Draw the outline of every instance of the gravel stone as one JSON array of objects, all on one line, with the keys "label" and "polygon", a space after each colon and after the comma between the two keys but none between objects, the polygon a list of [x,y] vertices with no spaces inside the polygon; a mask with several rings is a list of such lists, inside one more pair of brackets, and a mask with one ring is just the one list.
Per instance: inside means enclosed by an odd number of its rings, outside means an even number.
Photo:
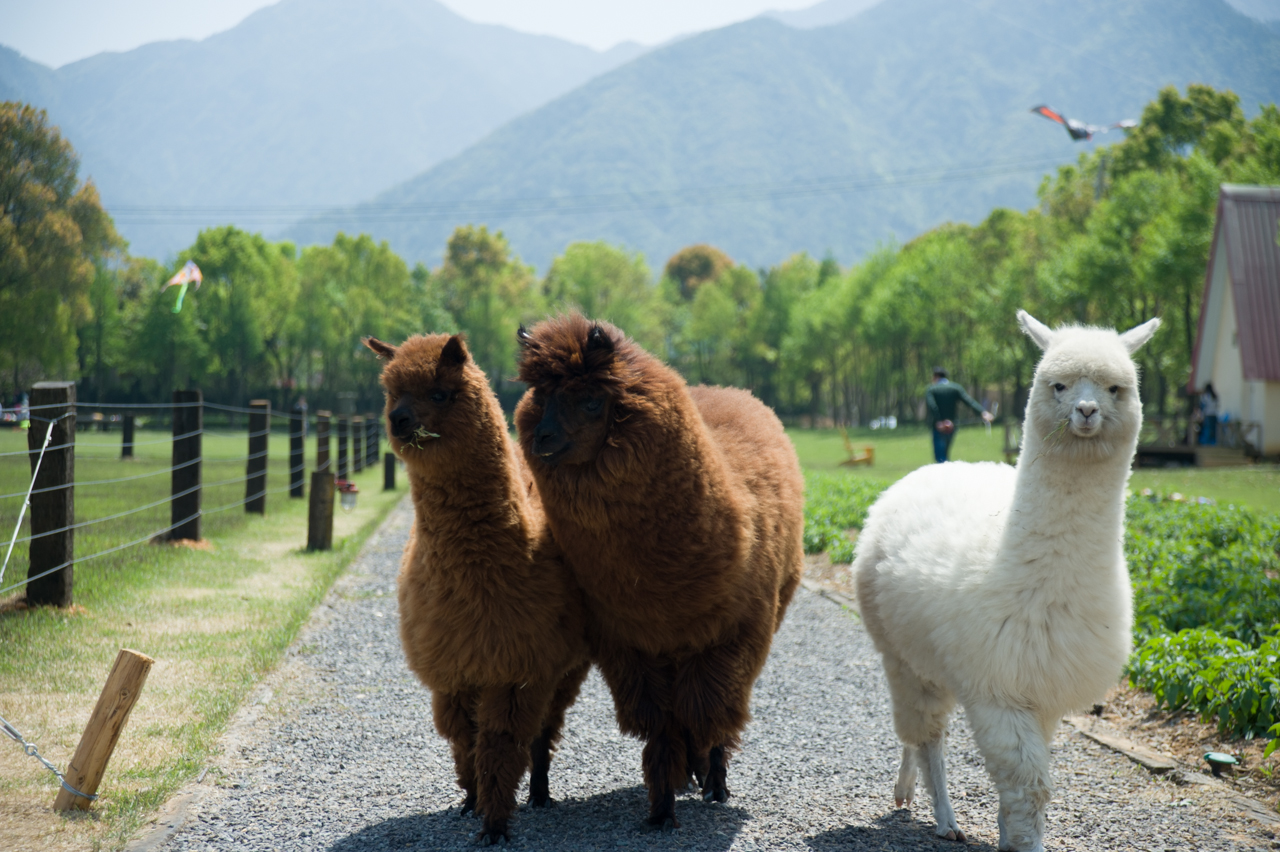
[{"label": "gravel stone", "polygon": [[[428,692],[406,668],[398,637],[395,577],[413,512],[407,499],[389,518],[316,613],[286,658],[236,719],[177,831],[162,843],[142,842],[166,852],[219,852],[235,850],[329,850],[336,852],[471,849],[481,820],[457,815],[461,801],[448,748],[432,727]],[[607,689],[594,671],[568,716],[563,742],[552,763],[551,790],[558,803],[553,809],[521,809],[513,823],[513,848],[524,850],[806,850],[944,850],[961,847],[934,838],[927,799],[921,789],[912,810],[895,810],[891,797],[899,753],[879,658],[855,614],[801,587],[797,592],[754,693],[752,720],[729,770],[730,799],[726,804],[707,805],[690,791],[676,802],[681,829],[657,834],[641,830],[648,806],[640,769],[641,744],[618,734]],[[1235,812],[1214,790],[1185,787],[1155,776],[1064,726],[1053,745],[1056,793],[1048,812],[1047,850],[1231,850],[1280,848],[1269,829]],[[948,768],[954,808],[972,849],[995,850],[997,800],[961,713],[948,737]]]}]

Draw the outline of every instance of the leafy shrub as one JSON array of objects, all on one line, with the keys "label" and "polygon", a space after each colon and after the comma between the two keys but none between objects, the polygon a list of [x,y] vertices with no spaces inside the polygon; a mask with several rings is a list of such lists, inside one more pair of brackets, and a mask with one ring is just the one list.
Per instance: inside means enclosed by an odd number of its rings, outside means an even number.
[{"label": "leafy shrub", "polygon": [[1220,730],[1251,738],[1272,728],[1273,732],[1280,733],[1280,628],[1275,628],[1257,649],[1206,627],[1150,637],[1135,653],[1129,663],[1130,683],[1153,693],[1160,707],[1172,710],[1191,709],[1206,719],[1216,718]]},{"label": "leafy shrub", "polygon": [[867,510],[883,490],[888,487],[888,483],[827,472],[807,472],[806,479],[804,546],[806,554],[826,552],[834,563],[852,562],[854,546],[846,533],[851,528],[860,528],[865,521]]},{"label": "leafy shrub", "polygon": [[1280,622],[1280,518],[1256,515],[1246,509],[1133,497],[1127,507],[1126,555],[1134,590],[1136,637],[1138,645],[1152,634],[1206,627],[1257,648],[1272,626]]}]

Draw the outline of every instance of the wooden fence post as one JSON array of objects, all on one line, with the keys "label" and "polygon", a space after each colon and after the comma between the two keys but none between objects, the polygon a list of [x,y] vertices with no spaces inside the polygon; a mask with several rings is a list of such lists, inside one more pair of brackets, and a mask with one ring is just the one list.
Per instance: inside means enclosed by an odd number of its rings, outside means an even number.
[{"label": "wooden fence post", "polygon": [[375,466],[379,457],[379,444],[381,429],[381,422],[380,415],[375,413],[366,416],[366,466],[371,468]]},{"label": "wooden fence post", "polygon": [[248,430],[248,445],[249,449],[246,470],[246,498],[245,509],[246,513],[265,514],[267,479],[268,443],[270,428],[270,400],[251,400],[249,404],[250,410]]},{"label": "wooden fence post", "polygon": [[392,452],[387,452],[384,456],[384,491],[390,491],[395,489],[395,479],[396,457]]},{"label": "wooden fence post", "polygon": [[289,463],[290,493],[290,498],[302,498],[304,494],[304,487],[305,475],[304,469],[305,409],[298,405],[294,405],[290,420],[290,459]]},{"label": "wooden fence post", "polygon": [[34,489],[44,493],[31,493],[31,536],[41,536],[30,541],[28,578],[62,565],[67,567],[27,583],[26,600],[29,605],[71,606],[73,590],[74,530],[64,528],[74,524],[74,444],[76,432],[75,403],[75,385],[71,382],[42,382],[34,385],[30,398],[31,407],[53,406],[32,411],[27,439],[33,473],[47,433],[51,432],[47,449],[35,478]]},{"label": "wooden fence post", "polygon": [[332,550],[332,541],[335,481],[335,475],[328,471],[316,471],[312,473],[308,518],[308,532],[307,551]]},{"label": "wooden fence post", "polygon": [[336,474],[338,479],[345,479],[349,476],[348,453],[349,423],[349,418],[341,414],[338,418],[337,443],[337,467]]},{"label": "wooden fence post", "polygon": [[[154,661],[146,655],[127,649],[122,649],[117,657],[77,748],[64,776],[68,785],[91,796],[96,793],[110,758]],[[92,801],[60,788],[52,808],[56,811],[75,809],[88,810]]]},{"label": "wooden fence post", "polygon": [[317,445],[315,471],[320,472],[331,472],[330,449],[330,424],[331,412],[322,410],[317,410]]},{"label": "wooden fence post", "polygon": [[126,413],[123,417],[123,434],[121,459],[130,459],[134,457],[134,449],[135,415]]},{"label": "wooden fence post", "polygon": [[174,390],[173,395],[173,433],[171,495],[171,524],[176,526],[166,535],[169,540],[199,540],[201,536],[202,431],[203,417],[202,392],[198,390]]},{"label": "wooden fence post", "polygon": [[352,445],[351,456],[351,468],[353,473],[357,473],[363,470],[366,460],[364,451],[365,423],[363,416],[356,415],[351,418],[351,441]]}]

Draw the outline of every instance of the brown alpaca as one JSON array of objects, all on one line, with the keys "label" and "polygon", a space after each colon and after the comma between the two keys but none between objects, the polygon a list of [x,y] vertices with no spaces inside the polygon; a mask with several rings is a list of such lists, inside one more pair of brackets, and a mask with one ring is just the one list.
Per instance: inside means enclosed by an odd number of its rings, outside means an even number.
[{"label": "brown alpaca", "polygon": [[706,801],[727,800],[726,765],[749,718],[750,693],[802,572],[803,482],[795,452],[774,413],[744,390],[708,387],[687,388],[684,380],[610,325],[571,314],[522,331],[521,379],[531,385],[515,412],[520,444],[542,496],[549,523],[587,600],[587,628],[594,658],[612,692],[621,730],[646,740],[642,763],[650,801],[649,826],[676,827],[674,796],[695,775]]},{"label": "brown alpaca", "polygon": [[397,348],[371,338],[365,344],[387,362],[382,371],[390,443],[407,467],[416,518],[398,578],[401,640],[410,667],[431,691],[435,727],[451,744],[459,785],[465,792],[462,814],[474,810],[485,817],[479,840],[487,844],[510,838],[508,822],[516,807],[516,788],[531,762],[530,804],[551,805],[547,770],[568,707],[573,703],[589,668],[581,596],[548,529],[529,474],[508,434],[498,401],[458,335],[414,336]]}]

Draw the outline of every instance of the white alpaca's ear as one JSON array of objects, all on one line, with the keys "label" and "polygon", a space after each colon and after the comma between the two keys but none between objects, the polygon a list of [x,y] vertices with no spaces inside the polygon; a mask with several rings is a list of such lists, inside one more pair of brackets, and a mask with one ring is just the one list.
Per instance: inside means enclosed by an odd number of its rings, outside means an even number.
[{"label": "white alpaca's ear", "polygon": [[1053,336],[1053,332],[1046,326],[1037,320],[1024,310],[1019,309],[1017,313],[1017,319],[1022,329],[1042,350],[1047,349]]},{"label": "white alpaca's ear", "polygon": [[1149,341],[1161,324],[1161,318],[1154,318],[1120,335],[1120,340],[1130,354],[1134,353],[1142,346]]}]

